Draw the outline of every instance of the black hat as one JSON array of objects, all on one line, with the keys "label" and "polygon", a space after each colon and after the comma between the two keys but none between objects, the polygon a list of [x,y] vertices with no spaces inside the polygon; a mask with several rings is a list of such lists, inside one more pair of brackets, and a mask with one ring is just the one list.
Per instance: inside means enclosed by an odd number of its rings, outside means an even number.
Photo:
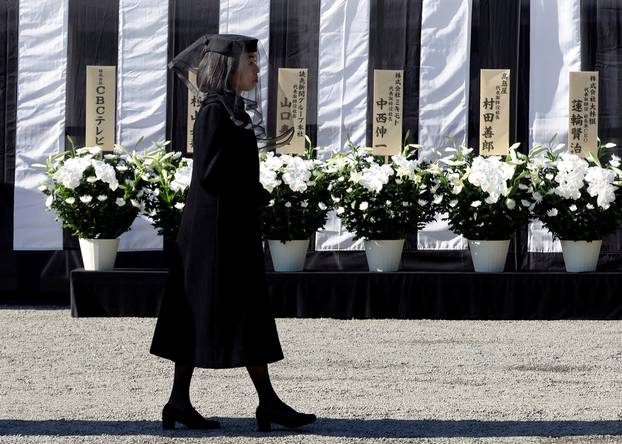
[{"label": "black hat", "polygon": [[209,52],[215,52],[227,56],[238,56],[243,52],[257,52],[257,39],[241,35],[231,34],[216,34],[204,36],[206,39],[205,50]]}]

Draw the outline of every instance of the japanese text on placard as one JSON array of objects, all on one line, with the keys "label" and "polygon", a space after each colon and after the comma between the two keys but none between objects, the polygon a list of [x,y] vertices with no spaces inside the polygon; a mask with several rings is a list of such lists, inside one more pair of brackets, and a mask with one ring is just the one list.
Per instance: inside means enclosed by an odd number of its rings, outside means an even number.
[{"label": "japanese text on placard", "polygon": [[373,134],[373,150],[374,154],[383,155],[389,155],[401,153],[402,135],[402,114],[403,92],[403,70],[374,70],[374,91],[373,124],[372,130]]},{"label": "japanese text on placard", "polygon": [[307,79],[308,73],[307,69],[279,68],[278,75],[277,116],[277,134],[283,134],[293,130],[293,137],[289,144],[278,148],[278,152],[285,153],[300,154],[304,152],[306,131],[307,91]]},{"label": "japanese text on placard", "polygon": [[596,153],[597,147],[598,115],[598,72],[570,72],[570,79],[569,122],[569,131],[568,135],[569,143],[569,151],[580,156],[586,156],[588,152]]},{"label": "japanese text on placard", "polygon": [[481,155],[503,155],[507,153],[509,145],[509,118],[510,70],[493,70],[481,69],[480,96],[480,124],[479,151]]}]

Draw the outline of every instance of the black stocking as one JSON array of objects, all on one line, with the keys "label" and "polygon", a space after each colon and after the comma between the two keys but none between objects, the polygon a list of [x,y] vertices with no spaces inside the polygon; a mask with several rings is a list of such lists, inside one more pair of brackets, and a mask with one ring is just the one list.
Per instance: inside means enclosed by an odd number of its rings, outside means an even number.
[{"label": "black stocking", "polygon": [[194,367],[186,364],[175,363],[175,369],[173,386],[169,400],[169,403],[181,409],[187,409],[191,408],[190,395],[190,385]]},{"label": "black stocking", "polygon": [[255,387],[259,398],[259,403],[265,405],[275,405],[281,403],[281,401],[275,392],[272,386],[268,370],[268,366],[264,364],[247,367],[248,372]]}]

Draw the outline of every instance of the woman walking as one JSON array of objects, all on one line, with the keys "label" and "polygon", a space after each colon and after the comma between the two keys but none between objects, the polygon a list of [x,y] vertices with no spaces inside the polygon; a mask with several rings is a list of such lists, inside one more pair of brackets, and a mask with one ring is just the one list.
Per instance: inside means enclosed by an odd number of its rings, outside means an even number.
[{"label": "woman walking", "polygon": [[219,422],[206,419],[192,407],[189,394],[191,378],[195,367],[210,368],[246,367],[259,397],[256,415],[258,430],[269,431],[273,423],[296,428],[316,420],[315,415],[299,413],[281,401],[272,386],[267,364],[283,359],[275,322],[269,306],[259,215],[260,206],[266,202],[265,192],[259,181],[259,161],[256,135],[263,131],[258,103],[259,83],[256,39],[237,35],[207,35],[198,40],[180,54],[169,64],[194,92],[195,87],[188,79],[188,72],[196,72],[196,86],[203,101],[193,129],[194,163],[191,183],[174,251],[176,258],[171,268],[151,347],[151,353],[176,362],[171,396],[162,412],[162,427],[171,430],[179,422],[191,428],[209,429],[220,427]]}]

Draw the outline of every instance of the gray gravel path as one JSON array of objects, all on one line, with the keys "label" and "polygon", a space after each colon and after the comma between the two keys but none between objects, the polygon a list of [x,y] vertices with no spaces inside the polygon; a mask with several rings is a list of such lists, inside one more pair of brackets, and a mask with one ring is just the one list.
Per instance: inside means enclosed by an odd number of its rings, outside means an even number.
[{"label": "gray gravel path", "polygon": [[465,442],[508,443],[622,443],[622,321],[443,321],[288,319],[277,320],[286,359],[271,366],[274,384],[284,400],[300,410],[315,412],[321,419],[300,433],[281,429],[268,435],[256,433],[253,415],[257,399],[245,370],[196,370],[191,396],[199,412],[220,419],[224,427],[220,431],[196,432],[185,430],[162,433],[158,416],[170,388],[172,364],[147,353],[156,319],[130,318],[71,318],[68,309],[0,307],[0,443],[121,442],[141,443],[190,442],[283,443],[408,442],[460,443]]}]

